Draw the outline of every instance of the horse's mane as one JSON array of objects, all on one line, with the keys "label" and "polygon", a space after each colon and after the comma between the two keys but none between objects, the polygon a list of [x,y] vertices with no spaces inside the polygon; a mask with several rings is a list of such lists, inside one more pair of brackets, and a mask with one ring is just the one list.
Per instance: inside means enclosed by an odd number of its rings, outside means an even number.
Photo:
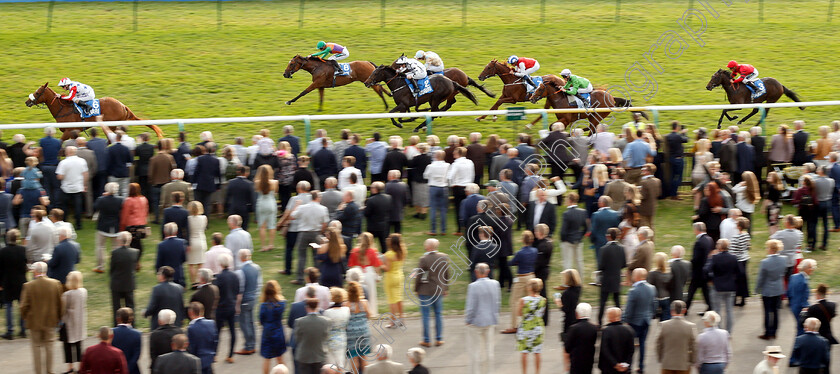
[{"label": "horse's mane", "polygon": [[553,88],[558,88],[564,86],[565,86],[566,82],[562,77],[556,75],[550,74],[548,75],[543,76],[543,82],[546,83],[550,84],[555,87]]}]

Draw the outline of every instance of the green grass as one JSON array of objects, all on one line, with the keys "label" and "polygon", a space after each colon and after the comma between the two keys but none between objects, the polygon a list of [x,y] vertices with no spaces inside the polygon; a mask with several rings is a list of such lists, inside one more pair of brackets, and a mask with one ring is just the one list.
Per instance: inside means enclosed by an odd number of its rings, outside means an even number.
[{"label": "green grass", "polygon": [[[623,85],[625,73],[666,30],[678,30],[688,46],[677,60],[656,55],[665,72],[655,75],[659,91],[649,102],[634,94],[634,104],[670,105],[723,103],[723,92],[703,89],[712,73],[733,58],[756,65],[762,76],[774,76],[809,101],[836,99],[840,71],[831,68],[840,45],[837,28],[825,22],[827,1],[764,1],[765,23],[758,23],[758,2],[735,2],[728,8],[721,2],[712,2],[720,17],[708,19],[703,48],[687,38],[676,23],[688,2],[623,1],[620,23],[614,23],[615,1],[548,1],[545,25],[539,24],[539,1],[516,4],[495,0],[469,3],[467,28],[461,28],[460,1],[433,0],[424,2],[388,1],[386,29],[379,28],[379,1],[307,1],[303,28],[298,28],[298,1],[224,2],[223,29],[216,31],[215,3],[140,3],[138,32],[131,32],[131,3],[56,3],[52,33],[45,33],[47,4],[0,4],[1,85],[0,123],[51,122],[47,111],[26,108],[23,103],[27,95],[48,80],[54,88],[59,78],[66,76],[93,85],[98,95],[118,98],[144,119],[310,114],[317,110],[317,94],[310,94],[289,107],[282,104],[308,86],[309,76],[303,72],[288,80],[281,77],[288,60],[296,53],[311,53],[317,40],[335,41],[351,48],[351,59],[386,63],[420,49],[437,51],[449,67],[459,67],[475,78],[489,60],[515,54],[540,59],[542,74],[555,73],[566,67],[600,85]],[[110,297],[106,276],[94,274],[93,224],[88,222],[79,239],[84,252],[81,268],[89,291],[89,329],[110,323]],[[666,251],[676,243],[691,248],[690,202],[662,202],[657,219],[657,250]],[[359,83],[326,91],[325,113],[375,113],[383,110],[379,98]],[[478,130],[508,138],[525,129],[522,122],[475,123],[469,118],[449,118],[435,122],[434,132],[443,136]],[[250,136],[264,126],[279,135],[280,123],[187,126],[192,141],[203,130],[212,130],[218,142],[228,143],[236,136]],[[772,110],[768,126],[805,118],[811,131],[837,118],[837,109],[811,108],[803,112],[794,109]],[[393,128],[387,120],[315,122],[313,128],[325,128],[334,135],[344,127],[368,136],[374,131],[407,136],[409,131]],[[135,296],[139,310],[145,306],[155,279],[152,268],[157,235],[145,242],[146,250]],[[403,227],[410,252],[407,271],[417,264],[428,223],[409,218]],[[263,267],[265,279],[280,279],[286,297],[296,288],[276,272],[283,267],[280,251],[256,254],[254,260]],[[715,125],[719,112],[673,112],[661,114],[660,121],[677,119],[691,127]],[[813,280],[838,286],[838,258],[832,254],[813,254],[821,265]],[[446,309],[456,313],[462,309],[468,277],[463,274],[445,300]],[[767,235],[763,219],[758,218],[750,268],[753,278]],[[479,94],[479,106],[461,100],[454,110],[488,109],[495,100]],[[562,261],[558,251],[553,260],[551,286],[557,284]],[[221,219],[213,219],[207,232],[227,231]],[[582,299],[593,302],[597,291],[587,286]],[[496,78],[487,81],[488,87],[500,93],[502,84]],[[455,242],[456,236],[441,237],[443,249]],[[587,252],[587,279],[594,262],[592,252]],[[39,130],[20,131],[31,139],[40,137]],[[163,128],[170,135],[178,131],[174,125]],[[830,244],[833,252],[840,242],[833,237]],[[628,115],[620,115],[617,123],[628,121]],[[5,140],[16,131],[6,130]]]}]

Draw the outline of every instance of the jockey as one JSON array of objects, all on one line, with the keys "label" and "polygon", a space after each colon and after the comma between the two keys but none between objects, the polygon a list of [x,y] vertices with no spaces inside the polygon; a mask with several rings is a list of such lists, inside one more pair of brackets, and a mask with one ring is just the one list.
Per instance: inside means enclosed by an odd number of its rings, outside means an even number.
[{"label": "jockey", "polygon": [[413,84],[410,84],[410,87],[415,94],[418,93],[419,89],[417,81],[427,77],[427,72],[426,67],[417,60],[408,58],[404,56],[402,56],[396,60],[395,64],[401,67],[397,68],[397,73],[404,73],[405,75]]},{"label": "jockey", "polygon": [[536,83],[535,85],[530,76],[532,74],[538,70],[540,66],[537,60],[523,57],[518,57],[513,55],[508,58],[507,62],[513,67],[514,73],[515,76],[522,77],[527,83],[536,88]]},{"label": "jockey", "polygon": [[731,70],[731,83],[736,83],[743,82],[751,87],[754,92],[758,92],[759,88],[756,84],[758,77],[758,70],[751,65],[747,64],[739,64],[733,60],[728,63],[727,67]]},{"label": "jockey", "polygon": [[60,80],[58,86],[69,91],[67,95],[57,95],[59,99],[71,101],[79,105],[90,109],[87,102],[95,99],[95,94],[93,89],[88,85],[73,81],[65,77]]},{"label": "jockey", "polygon": [[438,54],[434,52],[418,50],[415,55],[415,59],[416,59],[425,63],[426,70],[431,74],[442,74],[444,70],[444,64]]},{"label": "jockey", "polygon": [[590,94],[593,90],[593,86],[589,80],[585,78],[571,74],[570,69],[564,69],[560,74],[567,82],[565,86],[560,90],[562,91],[580,98],[586,107],[590,107]]},{"label": "jockey", "polygon": [[314,53],[309,56],[328,60],[332,62],[337,72],[341,70],[340,69],[337,61],[345,59],[349,56],[349,49],[341,45],[334,43],[327,43],[324,41],[319,41],[316,46],[316,48],[321,51]]}]

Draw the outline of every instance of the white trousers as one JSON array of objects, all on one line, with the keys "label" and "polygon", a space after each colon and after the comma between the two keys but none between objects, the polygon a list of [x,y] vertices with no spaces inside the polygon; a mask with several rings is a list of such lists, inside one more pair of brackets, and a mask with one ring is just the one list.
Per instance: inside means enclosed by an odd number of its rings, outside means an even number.
[{"label": "white trousers", "polygon": [[561,247],[563,259],[564,267],[565,269],[569,269],[573,268],[573,264],[577,264],[577,269],[581,275],[584,271],[583,262],[583,241],[576,244],[568,242],[561,242]]},{"label": "white trousers", "polygon": [[328,60],[333,60],[337,61],[345,59],[350,56],[349,55],[349,49],[345,48],[343,52],[335,54],[329,57]]},{"label": "white trousers", "polygon": [[474,326],[467,326],[467,346],[470,353],[469,374],[485,374],[495,372],[494,359],[494,334],[495,326],[480,327]]}]

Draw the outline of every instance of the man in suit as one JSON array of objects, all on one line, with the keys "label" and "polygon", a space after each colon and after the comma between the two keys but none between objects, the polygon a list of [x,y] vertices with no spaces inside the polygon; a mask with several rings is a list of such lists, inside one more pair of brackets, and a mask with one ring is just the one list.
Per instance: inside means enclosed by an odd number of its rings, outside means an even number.
[{"label": "man in suit", "polygon": [[611,198],[612,201],[608,208],[616,211],[620,210],[626,201],[625,194],[626,189],[631,186],[631,185],[624,180],[625,171],[622,167],[617,167],[612,170],[611,174],[612,180],[606,184],[603,196],[607,196]]},{"label": "man in suit", "polygon": [[[92,175],[92,192],[94,198],[101,195],[107,180],[108,175],[107,170],[107,146],[108,142],[105,139],[97,137],[99,129],[95,128],[88,129],[91,139],[87,141],[87,148],[94,152],[95,157],[98,161],[97,168],[90,171]],[[79,146],[78,140],[76,145]]]},{"label": "man in suit", "polygon": [[612,295],[616,308],[620,308],[620,304],[619,300],[621,288],[621,275],[622,269],[626,267],[626,256],[623,248],[616,240],[620,232],[617,227],[608,228],[606,236],[610,239],[601,249],[601,260],[598,265],[598,269],[600,272],[600,281],[601,285],[599,314],[597,322],[600,327],[608,297]]},{"label": "man in suit", "polygon": [[654,219],[659,198],[662,193],[662,184],[660,180],[654,176],[656,169],[655,165],[649,163],[642,167],[642,178],[640,183],[641,189],[641,203],[638,208],[640,219],[640,225],[654,228]]},{"label": "man in suit", "polygon": [[587,303],[579,303],[575,309],[576,318],[577,320],[568,330],[565,335],[564,346],[564,354],[569,374],[591,374],[594,363],[595,348],[599,327],[589,321],[591,314],[591,306]]},{"label": "man in suit", "polygon": [[385,185],[384,191],[386,196],[387,195],[391,197],[392,207],[390,210],[389,223],[391,231],[395,233],[402,233],[401,226],[403,218],[405,205],[409,204],[411,199],[409,194],[408,185],[400,180],[401,176],[399,170],[390,170],[387,175],[388,181]]},{"label": "man in suit", "polygon": [[336,219],[341,223],[341,233],[344,239],[347,249],[352,248],[352,240],[354,235],[361,235],[361,217],[358,204],[355,204],[353,192],[349,191],[343,191],[342,196],[342,203],[338,206],[336,211],[337,215]]},{"label": "man in suit", "polygon": [[[26,327],[30,330],[34,367],[34,374],[52,373],[53,347],[56,328],[61,319],[63,306],[62,298],[63,286],[59,281],[46,276],[47,264],[43,262],[37,262],[32,265],[33,279],[23,285],[21,293],[21,313]],[[45,352],[45,363],[42,359],[42,351]]]},{"label": "man in suit", "polygon": [[766,162],[764,153],[766,145],[766,137],[761,135],[762,131],[761,127],[757,126],[750,129],[750,144],[753,148],[754,155],[753,158],[754,161],[752,170],[756,176],[761,176]]},{"label": "man in suit", "polygon": [[344,152],[344,157],[350,156],[354,157],[354,162],[352,166],[356,168],[360,171],[363,178],[366,176],[367,170],[367,155],[363,147],[359,146],[360,138],[358,134],[352,134],[349,139],[349,146]]},{"label": "man in suit", "polygon": [[139,268],[139,250],[128,247],[132,238],[129,232],[123,231],[118,234],[117,239],[118,247],[111,252],[109,271],[110,285],[112,300],[112,306],[114,319],[116,324],[117,311],[123,306],[121,302],[125,301],[125,308],[135,309],[134,296],[134,291],[136,287],[135,278],[135,274]]},{"label": "man in suit", "polygon": [[[545,187],[541,185],[541,177],[537,173],[539,166],[535,164],[523,162],[523,166],[525,175],[519,186],[517,197],[521,205],[525,207],[528,210],[524,213],[525,219],[523,220],[517,221],[517,229],[521,229],[523,221],[527,228],[529,224],[533,224],[534,216],[534,212],[531,208],[531,193],[534,188]],[[522,218],[522,214],[520,214],[520,219]],[[532,202],[536,203],[537,201]]]},{"label": "man in suit", "polygon": [[132,327],[133,319],[133,311],[128,308],[120,308],[117,312],[117,319],[118,325],[113,330],[112,345],[122,351],[126,359],[130,374],[139,374],[140,371],[137,363],[139,359],[141,351],[141,333]]},{"label": "man in suit", "polygon": [[189,353],[198,357],[201,362],[201,374],[213,374],[212,365],[215,359],[218,342],[218,334],[215,322],[204,318],[204,313],[203,306],[197,302],[190,303],[188,313],[190,320],[189,326],[187,330],[187,334],[190,344],[188,348]]},{"label": "man in suit", "polygon": [[256,198],[256,191],[254,188],[254,183],[247,178],[251,170],[246,166],[237,166],[237,177],[228,181],[224,202],[225,206],[225,212],[229,215],[238,215],[243,218],[243,229],[247,230],[250,214],[254,211]]},{"label": "man in suit", "polygon": [[474,165],[474,183],[481,186],[482,177],[484,173],[484,169],[488,153],[485,151],[486,147],[480,143],[482,134],[478,132],[474,132],[469,134],[469,139],[471,144],[466,147],[467,149],[466,157],[472,161]]},{"label": "man in suit", "polygon": [[130,171],[129,167],[133,162],[133,158],[130,150],[121,142],[117,141],[112,143],[107,149],[107,156],[106,161],[108,177],[108,182],[119,183],[119,189],[118,196],[124,198],[128,196],[128,187],[130,179]]},{"label": "man in suit", "polygon": [[234,261],[232,265],[231,271],[241,268],[240,257],[238,254],[241,249],[246,249],[252,252],[254,248],[252,238],[249,232],[243,229],[243,218],[237,215],[232,215],[227,218],[227,223],[230,230],[228,234],[225,238],[225,248],[229,249]]},{"label": "man in suit", "polygon": [[590,220],[591,224],[590,229],[590,239],[592,242],[592,246],[595,250],[595,256],[599,269],[601,266],[601,250],[607,242],[607,232],[609,228],[617,228],[621,220],[619,213],[609,207],[612,203],[612,199],[608,196],[601,196],[598,201],[599,209],[591,215]]},{"label": "man in suit", "polygon": [[421,304],[421,308],[423,332],[423,340],[418,344],[424,347],[431,347],[429,332],[429,319],[431,311],[434,310],[435,316],[435,345],[440,346],[444,344],[443,337],[443,320],[442,315],[443,297],[447,295],[449,284],[443,282],[450,278],[451,272],[449,255],[437,251],[440,243],[437,239],[425,239],[424,245],[425,253],[420,259],[418,265],[419,272],[412,274],[415,278],[415,291]]},{"label": "man in suit", "polygon": [[[490,226],[481,226],[484,221],[477,221],[474,226],[468,226],[467,231],[468,238],[465,244],[468,244],[469,257],[471,261],[470,265],[471,277],[471,281],[476,281],[475,269],[478,264],[483,263],[487,264],[491,273],[487,276],[492,278],[492,271],[497,261],[500,250],[500,246],[492,240],[494,229]],[[487,203],[480,203],[479,206],[483,206]],[[482,216],[477,214],[474,218]]]},{"label": "man in suit", "polygon": [[805,332],[796,337],[792,354],[790,360],[790,366],[800,366],[799,374],[816,374],[825,373],[825,370],[829,368],[830,360],[830,346],[829,341],[818,333],[821,326],[820,321],[816,318],[811,317],[804,321]]},{"label": "man in suit", "polygon": [[754,147],[748,143],[749,133],[745,131],[743,131],[738,134],[738,141],[736,145],[737,153],[737,173],[732,176],[732,181],[734,185],[741,181],[741,176],[744,171],[753,171],[755,168],[755,154]]},{"label": "man in suit", "polygon": [[[537,148],[542,149],[548,157],[548,162],[552,167],[551,176],[553,177],[558,176],[562,177],[571,164],[574,157],[568,151],[569,144],[568,139],[569,135],[564,131],[565,125],[561,122],[556,122],[551,125],[551,132],[537,144]],[[497,177],[497,175],[492,177]]]},{"label": "man in suit", "polygon": [[315,298],[310,298],[306,300],[306,307],[307,315],[296,320],[293,330],[297,349],[295,350],[294,359],[300,363],[300,373],[307,374],[319,374],[321,367],[326,361],[326,342],[328,338],[331,323],[329,319],[319,314],[319,301]]},{"label": "man in suit", "polygon": [[726,318],[725,329],[731,334],[732,329],[734,322],[733,308],[736,288],[736,281],[737,277],[741,276],[741,269],[735,256],[729,252],[730,243],[728,239],[719,239],[716,244],[715,254],[707,261],[704,269],[707,279],[711,280],[715,289],[715,294],[714,309],[718,314],[722,314],[725,308]]},{"label": "man in suit", "polygon": [[386,240],[389,234],[389,221],[393,204],[392,197],[384,192],[385,184],[381,182],[373,182],[370,188],[370,196],[365,203],[365,207],[363,211],[367,221],[367,231],[371,233],[375,238],[378,238],[382,254],[387,251]]},{"label": "man in suit", "polygon": [[[306,304],[306,300],[313,299],[317,297],[316,289],[313,287],[306,287],[305,298],[301,301],[292,303],[290,307],[287,322],[288,327],[294,330],[295,323],[297,319],[307,316]],[[301,372],[300,364],[296,358],[297,345],[295,341],[295,335],[291,334],[289,338],[289,345],[292,349],[292,355],[294,363],[294,372],[297,373]]]},{"label": "man in suit", "polygon": [[168,266],[174,269],[174,276],[173,281],[181,286],[185,286],[185,281],[183,271],[183,264],[186,260],[186,256],[187,244],[186,240],[176,237],[178,230],[177,224],[173,222],[164,224],[163,229],[165,236],[164,240],[158,244],[157,253],[155,264],[155,268],[159,269],[164,266]]},{"label": "man in suit", "polygon": [[328,177],[324,182],[325,189],[322,193],[321,204],[328,209],[330,219],[332,220],[337,217],[337,209],[343,199],[343,193],[336,189],[337,183],[337,179],[333,177]]},{"label": "man in suit", "polygon": [[172,193],[171,199],[173,205],[164,210],[164,217],[161,226],[162,241],[167,237],[167,235],[164,230],[167,223],[174,223],[177,225],[177,229],[174,235],[181,239],[187,240],[189,237],[189,232],[188,219],[189,213],[183,206],[184,195],[180,190]]},{"label": "man in suit", "polygon": [[183,301],[184,287],[171,281],[175,270],[168,266],[164,266],[159,268],[157,273],[158,285],[154,286],[151,293],[148,306],[143,317],[152,317],[150,329],[155,330],[158,326],[158,311],[165,309],[169,309],[176,312],[176,318],[173,324],[180,327],[182,323],[184,310]]},{"label": "man in suit", "polygon": [[579,272],[583,273],[584,269],[583,264],[583,237],[589,229],[588,219],[586,210],[580,208],[577,206],[579,197],[576,192],[571,192],[567,195],[568,203],[567,209],[562,215],[562,224],[560,232],[561,245],[565,269],[571,269],[575,263]]},{"label": "man in suit", "polygon": [[[221,174],[220,164],[218,159],[214,155],[210,154],[205,149],[197,159],[194,173],[191,181],[195,181],[195,194],[196,200],[201,202],[205,209],[205,214],[209,215],[212,211],[210,198],[213,193],[219,189]],[[214,147],[216,144],[206,143],[208,148]]]},{"label": "man in suit", "polygon": [[197,291],[192,295],[189,301],[201,303],[204,308],[204,314],[207,319],[215,320],[215,311],[219,301],[219,290],[217,286],[211,283],[213,278],[213,271],[207,268],[201,268],[198,272],[198,276],[199,282]]},{"label": "man in suit", "polygon": [[801,248],[804,237],[803,232],[796,228],[796,220],[794,214],[788,214],[783,219],[785,230],[780,230],[770,236],[770,239],[776,239],[782,241],[783,247],[779,254],[787,259],[787,267],[785,275],[786,283],[793,273],[794,267],[796,264],[797,251]]},{"label": "man in suit", "polygon": [[120,231],[120,212],[122,207],[123,199],[116,196],[119,186],[115,184],[105,186],[105,192],[95,200],[93,208],[98,213],[96,241],[96,247],[97,265],[93,272],[104,273],[106,249],[106,241],[113,240],[116,233]]},{"label": "man in suit", "polygon": [[48,277],[58,280],[63,284],[66,283],[66,278],[69,273],[75,269],[75,265],[80,262],[80,257],[81,251],[77,243],[69,239],[70,234],[68,227],[61,227],[57,229],[59,238],[59,242],[54,249],[52,256],[48,262]]},{"label": "man in suit", "polygon": [[223,327],[228,324],[231,338],[228,357],[226,358],[226,362],[233,363],[233,354],[236,341],[235,322],[236,317],[240,312],[240,307],[242,299],[242,294],[240,286],[240,278],[231,270],[233,267],[233,260],[230,255],[224,254],[219,256],[219,265],[223,268],[222,272],[217,275],[214,284],[219,288],[219,300],[215,319],[218,335],[220,335]]},{"label": "man in suit", "polygon": [[[828,293],[828,286],[825,284],[820,284],[817,288],[815,294],[817,301],[808,308],[808,314],[810,317],[817,318],[820,322],[819,335],[825,338],[829,343],[829,352],[833,345],[838,344],[838,340],[833,336],[830,323],[833,318],[836,317],[836,303],[827,300],[826,296]],[[825,374],[829,374],[830,363],[828,363],[825,370]]]},{"label": "man in suit", "polygon": [[186,141],[186,133],[182,131],[179,134],[179,144],[174,153],[173,154],[173,158],[175,159],[176,165],[179,169],[183,170],[185,167],[187,161],[187,157],[190,153],[191,149],[191,145]]},{"label": "man in suit", "polygon": [[792,137],[793,139],[793,158],[792,162],[794,166],[802,166],[804,163],[809,162],[807,149],[809,134],[803,130],[805,124],[804,121],[798,120],[794,122],[795,132]]},{"label": "man in suit", "polygon": [[88,347],[85,351],[82,357],[79,373],[129,373],[126,357],[121,350],[111,345],[114,332],[109,328],[104,326],[99,329],[100,344]]},{"label": "man in suit", "polygon": [[282,138],[278,139],[278,143],[282,141],[286,141],[290,144],[292,154],[296,156],[300,153],[300,144],[299,137],[293,135],[294,129],[292,125],[284,125],[283,130],[284,135]]},{"label": "man in suit", "polygon": [[783,247],[782,241],[771,239],[766,242],[768,256],[760,262],[755,290],[756,295],[761,293],[764,311],[764,333],[759,338],[765,340],[775,339],[778,326],[778,310],[781,306],[781,297],[784,292],[784,276],[786,271],[787,263],[786,258],[777,254]]},{"label": "man in suit", "polygon": [[634,344],[634,332],[631,327],[621,322],[622,316],[621,308],[613,307],[606,311],[609,324],[602,330],[598,366],[602,373],[609,374],[632,373],[631,366],[635,349]]},{"label": "man in suit", "polygon": [[[12,303],[17,300],[20,306],[21,300],[21,291],[23,286],[26,281],[26,276],[29,270],[27,263],[25,247],[18,245],[20,231],[16,229],[12,229],[6,232],[6,247],[0,249],[0,286],[3,290],[2,295],[2,301],[6,310],[6,325],[7,329],[6,334],[2,335],[2,339],[12,340],[14,333],[14,324]],[[20,337],[26,337],[22,313],[19,317]]]},{"label": "man in suit", "polygon": [[501,289],[498,281],[489,278],[490,266],[486,263],[477,263],[474,273],[476,280],[468,285],[467,292],[467,298],[464,311],[468,334],[467,346],[471,347],[469,369],[469,374],[479,374],[492,372],[495,367],[493,362],[494,356],[494,327],[498,324],[499,312],[501,305]]},{"label": "man in suit", "polygon": [[366,367],[365,368],[365,372],[369,374],[401,374],[407,372],[402,364],[392,360],[393,352],[393,348],[387,344],[379,344],[376,348],[377,356],[377,360],[372,364]]},{"label": "man in suit", "polygon": [[320,190],[324,191],[324,186],[323,182],[329,177],[336,177],[338,173],[338,166],[335,155],[328,147],[328,138],[322,138],[322,148],[312,155],[312,161],[313,169],[321,182]]},{"label": "man in suit", "polygon": [[671,248],[671,254],[672,258],[669,261],[669,266],[671,270],[672,280],[669,288],[670,298],[671,302],[678,300],[684,300],[685,296],[684,295],[685,286],[691,276],[691,263],[683,259],[683,257],[685,250],[683,246],[676,245]]},{"label": "man in suit", "polygon": [[175,169],[170,172],[171,181],[162,186],[160,194],[160,201],[159,206],[155,208],[160,212],[173,205],[172,197],[174,192],[178,191],[182,193],[182,200],[178,205],[184,205],[194,200],[192,186],[190,183],[183,181],[184,173],[183,169]]},{"label": "man in suit", "polygon": [[729,130],[723,130],[726,134],[724,139],[721,144],[719,155],[721,170],[732,175],[736,174],[738,169],[738,162],[736,140],[733,140],[730,136],[731,134]]},{"label": "man in suit", "polygon": [[537,189],[536,196],[538,198],[527,206],[528,210],[526,214],[527,220],[527,228],[532,232],[537,224],[546,224],[549,228],[549,235],[553,234],[555,230],[557,222],[556,219],[556,206],[553,204],[547,201],[547,192],[543,189]]},{"label": "man in suit", "polygon": [[691,261],[692,267],[691,279],[688,292],[686,299],[687,305],[685,310],[689,310],[698,287],[701,291],[705,302],[707,306],[707,310],[712,310],[712,306],[710,296],[707,279],[703,270],[709,254],[714,248],[714,240],[706,232],[706,225],[702,222],[694,222],[693,228],[696,239],[693,248],[693,256]]},{"label": "man in suit", "polygon": [[689,374],[693,365],[696,361],[696,351],[695,347],[696,333],[696,324],[686,321],[684,317],[686,310],[684,301],[678,300],[671,302],[671,319],[662,322],[660,326],[660,332],[657,338],[656,345],[658,360],[661,364],[662,374]]},{"label": "man in suit", "polygon": [[458,217],[462,221],[458,224],[462,227],[467,227],[466,224],[471,221],[469,220],[478,213],[477,206],[479,202],[486,199],[483,195],[480,194],[480,185],[473,183],[468,183],[465,188],[466,197],[460,202]]},{"label": "man in suit", "polygon": [[647,270],[644,268],[638,268],[632,271],[632,280],[634,283],[628,292],[626,308],[623,315],[622,320],[632,327],[638,340],[639,348],[639,372],[644,372],[645,343],[647,336],[651,320],[656,310],[657,303],[655,287],[647,282]]},{"label": "man in suit", "polygon": [[667,145],[668,161],[670,168],[669,178],[666,178],[667,184],[666,196],[678,201],[678,189],[681,184],[684,165],[684,148],[683,144],[689,142],[686,134],[688,130],[685,128],[680,128],[678,121],[673,121],[671,124],[672,131],[664,137]]},{"label": "man in suit", "polygon": [[[173,325],[176,315],[174,311],[165,308],[158,313],[158,321],[159,327],[151,332],[149,336],[149,341],[150,367],[154,369],[155,363],[160,356],[173,351],[172,346],[172,338],[177,335],[184,333],[182,329]],[[200,370],[200,363],[199,365],[199,372]]]},{"label": "man in suit", "polygon": [[639,244],[636,248],[631,260],[627,265],[627,280],[632,279],[632,273],[636,268],[650,269],[655,249],[653,238],[654,233],[651,228],[644,226],[638,229],[637,235],[639,240]]},{"label": "man in suit", "polygon": [[157,362],[153,363],[152,370],[152,374],[200,374],[202,370],[201,360],[197,357],[187,352],[189,344],[187,336],[182,333],[178,333],[171,338],[171,352],[162,355],[158,358]]},{"label": "man in suit", "polygon": [[803,259],[798,266],[799,272],[791,276],[789,282],[786,294],[789,302],[789,307],[795,318],[797,329],[797,335],[802,335],[804,332],[803,327],[799,320],[800,313],[810,305],[808,301],[810,294],[809,280],[817,265],[816,261],[812,259]]}]

